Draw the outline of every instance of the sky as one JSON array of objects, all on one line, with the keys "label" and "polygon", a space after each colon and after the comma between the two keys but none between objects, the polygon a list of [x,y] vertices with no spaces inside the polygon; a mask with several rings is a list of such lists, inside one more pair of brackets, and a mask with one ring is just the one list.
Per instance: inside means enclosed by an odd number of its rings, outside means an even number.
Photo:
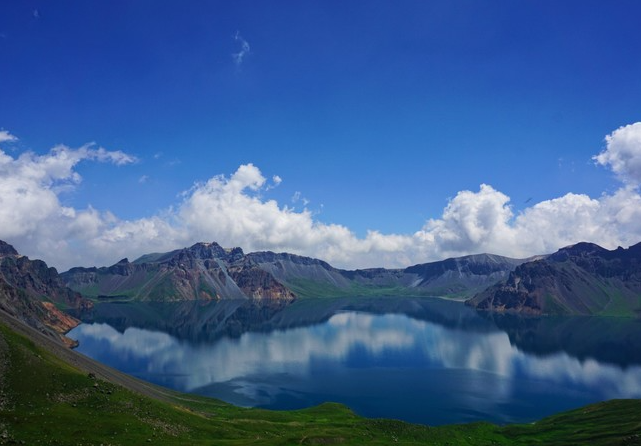
[{"label": "sky", "polygon": [[484,251],[519,258],[550,252],[582,240],[612,248],[641,242],[641,30],[639,1],[572,1],[537,0],[357,2],[298,0],[275,2],[233,1],[51,1],[21,0],[0,2],[0,237],[31,258],[39,258],[62,271],[74,266],[103,266],[151,252],[162,252],[204,241],[251,250],[285,251],[320,258],[342,268],[399,267]]}]

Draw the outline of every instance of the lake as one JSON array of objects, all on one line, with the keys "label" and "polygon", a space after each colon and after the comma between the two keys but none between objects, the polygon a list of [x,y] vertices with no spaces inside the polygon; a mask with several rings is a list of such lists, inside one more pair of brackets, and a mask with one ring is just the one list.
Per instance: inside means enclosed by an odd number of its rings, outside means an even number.
[{"label": "lake", "polygon": [[610,398],[641,398],[641,322],[635,319],[576,317],[520,317],[476,312],[460,303],[438,299],[358,298],[337,300],[300,300],[290,305],[276,302],[228,301],[187,302],[176,304],[100,304],[89,314],[82,315],[85,322],[67,334],[80,342],[78,351],[129,374],[176,390],[214,397],[241,406],[280,409],[303,408],[329,401],[344,403],[362,416],[391,418],[432,425],[484,420],[497,423],[530,422],[548,415]]}]

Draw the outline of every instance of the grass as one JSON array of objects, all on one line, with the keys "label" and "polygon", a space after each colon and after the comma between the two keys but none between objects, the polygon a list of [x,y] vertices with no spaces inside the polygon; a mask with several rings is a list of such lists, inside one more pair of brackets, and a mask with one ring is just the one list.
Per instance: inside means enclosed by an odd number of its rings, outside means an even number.
[{"label": "grass", "polygon": [[399,286],[390,286],[364,285],[352,282],[349,287],[339,287],[326,282],[317,281],[299,278],[286,282],[285,285],[294,292],[297,297],[306,298],[335,298],[352,297],[356,296],[361,297],[399,296],[412,297],[423,297],[431,295],[419,289]]},{"label": "grass", "polygon": [[343,405],[328,403],[309,409],[294,411],[273,411],[239,408],[213,399],[167,391],[163,400],[147,397],[121,386],[91,376],[36,345],[32,341],[0,324],[0,444],[55,445],[124,445],[158,444],[167,445],[248,445],[336,444],[473,445],[560,445],[589,444],[594,445],[641,444],[641,400],[617,400],[593,405],[544,419],[534,424],[501,427],[486,423],[430,427],[391,420],[367,419],[357,416]]}]

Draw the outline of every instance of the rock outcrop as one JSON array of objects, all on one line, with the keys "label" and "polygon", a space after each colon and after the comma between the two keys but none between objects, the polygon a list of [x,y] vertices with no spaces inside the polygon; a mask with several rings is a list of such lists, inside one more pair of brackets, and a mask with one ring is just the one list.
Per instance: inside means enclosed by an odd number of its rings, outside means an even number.
[{"label": "rock outcrop", "polygon": [[92,306],[91,302],[85,299],[78,293],[66,287],[55,269],[49,267],[42,260],[31,260],[25,256],[21,256],[13,247],[5,242],[0,241],[0,308],[9,314],[48,335],[61,340],[70,346],[74,343],[63,334],[79,324],[78,320],[64,313],[60,308],[88,309]]},{"label": "rock outcrop", "polygon": [[112,266],[100,268],[74,268],[62,274],[67,285],[87,296],[99,298],[116,298],[149,301],[173,301],[219,299],[243,299],[248,298],[294,300],[294,294],[266,271],[257,267],[243,252],[241,248],[225,249],[216,243],[198,243],[190,247],[166,253],[146,255],[132,263],[125,259]]},{"label": "rock outcrop", "polygon": [[562,249],[544,258],[518,266],[505,281],[499,283],[478,294],[467,302],[478,309],[494,311],[537,314],[570,314],[628,316],[641,314],[641,242],[627,249],[619,248],[611,251],[590,243],[580,243]]}]

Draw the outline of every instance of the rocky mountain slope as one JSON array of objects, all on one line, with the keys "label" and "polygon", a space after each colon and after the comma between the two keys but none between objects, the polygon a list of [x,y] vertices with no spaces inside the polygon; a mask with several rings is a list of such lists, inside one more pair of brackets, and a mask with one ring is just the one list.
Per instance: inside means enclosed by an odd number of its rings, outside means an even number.
[{"label": "rocky mountain slope", "polygon": [[0,308],[11,315],[44,333],[52,337],[59,338],[69,345],[74,342],[63,336],[67,331],[79,324],[78,320],[60,311],[67,308],[86,309],[91,307],[91,302],[85,299],[78,293],[66,287],[60,278],[55,268],[49,268],[42,260],[33,260],[21,255],[10,245],[0,240]]},{"label": "rocky mountain slope", "polygon": [[590,243],[580,243],[562,249],[551,255],[536,261],[524,263],[516,268],[505,281],[499,283],[478,294],[468,301],[469,305],[485,310],[539,314],[571,314],[629,316],[641,314],[641,242],[627,249],[619,248],[611,251]]},{"label": "rocky mountain slope", "polygon": [[338,269],[321,260],[286,253],[258,252],[246,254],[239,248],[225,249],[216,243],[198,243],[192,246],[166,253],[148,254],[130,263],[126,258],[111,267],[95,268],[74,268],[61,275],[68,286],[88,297],[151,301],[251,298],[291,300],[297,297],[336,297],[389,294],[467,297],[506,277],[518,265],[525,261],[486,254],[470,256],[413,266],[405,269],[385,269],[381,268],[349,271]]},{"label": "rocky mountain slope", "polygon": [[146,255],[132,263],[125,259],[110,267],[96,268],[74,268],[61,274],[67,285],[87,296],[101,298],[116,297],[146,301],[174,301],[230,298],[235,299],[257,298],[266,299],[293,300],[294,294],[267,272],[259,268],[246,256],[240,248],[226,249],[215,243],[198,243],[188,248],[177,250],[167,253]]}]

